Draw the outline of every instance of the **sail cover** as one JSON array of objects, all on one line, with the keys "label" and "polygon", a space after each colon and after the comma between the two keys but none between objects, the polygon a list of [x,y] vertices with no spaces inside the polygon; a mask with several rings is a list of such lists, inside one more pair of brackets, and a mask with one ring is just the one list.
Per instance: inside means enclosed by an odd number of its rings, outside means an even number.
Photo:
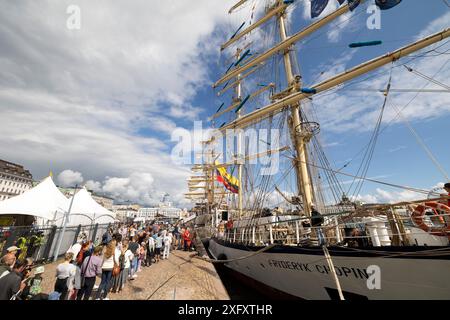
[{"label": "sail cover", "polygon": [[0,202],[0,215],[27,215],[49,220],[55,220],[55,218],[62,216],[67,209],[68,205],[67,199],[59,190],[54,183],[51,177],[48,177],[35,187],[28,190],[22,194]]},{"label": "sail cover", "polygon": [[311,18],[315,18],[319,16],[324,10],[328,4],[329,0],[311,0]]},{"label": "sail cover", "polygon": [[348,0],[348,4],[350,11],[352,11],[359,5],[361,1],[359,0]]}]

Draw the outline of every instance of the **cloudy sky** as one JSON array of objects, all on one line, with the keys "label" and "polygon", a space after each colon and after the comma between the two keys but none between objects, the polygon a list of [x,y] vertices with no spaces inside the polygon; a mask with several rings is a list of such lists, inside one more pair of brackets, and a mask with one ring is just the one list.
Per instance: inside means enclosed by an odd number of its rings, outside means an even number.
[{"label": "cloudy sky", "polygon": [[[157,202],[166,191],[177,204],[184,205],[182,193],[186,191],[186,179],[189,175],[189,167],[174,164],[170,156],[174,143],[170,136],[176,128],[192,129],[194,120],[204,120],[223,102],[213,94],[210,85],[227,69],[223,65],[224,55],[219,55],[219,46],[241,23],[250,19],[254,1],[232,17],[227,14],[234,0],[151,0],[110,1],[104,0],[3,0],[0,5],[0,158],[22,164],[31,170],[35,179],[42,179],[52,170],[61,185],[87,184],[89,188],[107,193],[119,199],[151,204]],[[305,82],[311,84],[327,76],[448,26],[450,19],[448,8],[441,0],[423,1],[411,0],[383,13],[382,30],[367,30],[365,7],[329,27],[298,45],[301,52],[299,59]],[[323,129],[323,137],[332,160],[338,167],[350,159],[366,142],[383,99],[374,92],[344,90],[313,100]],[[401,120],[395,119],[383,134],[369,176],[384,176],[386,180],[423,188],[430,188],[445,180],[416,142]],[[445,168],[449,171],[450,149],[446,144],[450,114],[450,101],[447,94],[421,94],[402,114],[408,118]],[[450,64],[444,65],[449,55],[437,55],[411,62],[412,67],[443,82],[449,82]],[[400,191],[388,190],[371,185],[364,188],[360,196],[368,200],[390,200],[405,197]],[[393,88],[422,88],[427,82],[398,68],[393,77]],[[293,31],[312,21],[307,14],[309,2],[299,0],[290,11]],[[354,40],[379,39],[385,40],[383,47],[352,51],[346,45]],[[77,5],[81,10],[81,28],[72,30],[67,27],[69,5]],[[386,86],[386,73],[370,81],[357,84],[357,88],[381,89]],[[394,95],[392,103],[402,108],[416,93]],[[388,108],[385,125],[396,116],[395,108]],[[337,1],[330,1],[329,11],[337,7]],[[438,52],[448,51],[449,45],[439,48]]]}]

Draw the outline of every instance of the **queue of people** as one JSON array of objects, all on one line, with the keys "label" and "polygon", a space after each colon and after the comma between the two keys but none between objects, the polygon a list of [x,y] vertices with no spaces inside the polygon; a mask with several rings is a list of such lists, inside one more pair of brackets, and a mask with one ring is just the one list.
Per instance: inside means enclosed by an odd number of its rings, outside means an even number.
[{"label": "queue of people", "polygon": [[[77,242],[69,248],[64,257],[64,261],[57,265],[55,274],[54,291],[49,294],[42,293],[42,276],[45,271],[44,266],[39,266],[32,272],[34,265],[29,261],[17,261],[17,247],[8,248],[8,253],[0,260],[0,300],[22,299],[63,300],[109,300],[108,295],[121,292],[129,281],[134,281],[142,270],[169,258],[172,250],[190,250],[192,245],[192,237],[189,228],[176,225],[147,224],[139,227],[135,224],[125,225],[123,224],[109,229],[102,237],[101,242],[97,246],[91,241],[87,241],[85,235],[80,236]],[[95,292],[95,285],[97,278],[100,278],[100,283]]]}]

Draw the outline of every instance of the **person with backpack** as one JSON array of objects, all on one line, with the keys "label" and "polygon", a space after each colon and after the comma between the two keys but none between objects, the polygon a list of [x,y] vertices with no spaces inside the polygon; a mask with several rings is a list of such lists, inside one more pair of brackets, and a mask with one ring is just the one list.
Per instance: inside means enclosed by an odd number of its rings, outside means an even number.
[{"label": "person with backpack", "polygon": [[102,271],[102,258],[100,257],[103,249],[100,245],[94,249],[93,254],[85,258],[81,267],[81,287],[77,294],[77,300],[89,300],[94,286],[95,285],[96,277],[101,275]]},{"label": "person with backpack", "polygon": [[136,272],[137,272],[139,253],[139,245],[137,242],[138,239],[137,236],[133,236],[135,237],[130,237],[130,242],[128,246],[129,249],[133,255],[133,259],[130,268],[130,278],[135,279],[137,276]]},{"label": "person with backpack", "polygon": [[[120,271],[118,275],[112,277],[112,287],[111,292],[114,293],[118,293],[121,291],[122,287],[123,280],[124,276],[126,278],[127,274],[124,275],[125,271],[125,252],[128,248],[128,242],[125,240],[119,244],[117,244],[117,248],[120,252],[119,261],[118,266],[119,264]],[[126,246],[125,248],[125,244],[126,242]]]}]

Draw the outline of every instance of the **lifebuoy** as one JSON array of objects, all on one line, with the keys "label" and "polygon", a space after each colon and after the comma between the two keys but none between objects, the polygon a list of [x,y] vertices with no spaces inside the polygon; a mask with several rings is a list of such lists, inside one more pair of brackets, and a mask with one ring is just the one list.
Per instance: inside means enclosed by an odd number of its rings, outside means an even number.
[{"label": "lifebuoy", "polygon": [[414,210],[411,216],[412,221],[421,229],[425,231],[434,235],[443,236],[450,236],[450,226],[445,226],[440,228],[438,227],[431,227],[427,225],[424,221],[425,211],[428,208],[432,208],[435,213],[435,216],[439,217],[440,222],[445,225],[445,221],[442,216],[438,214],[437,210],[445,212],[450,215],[450,207],[444,204],[436,202],[426,202],[426,203],[418,205]]}]

